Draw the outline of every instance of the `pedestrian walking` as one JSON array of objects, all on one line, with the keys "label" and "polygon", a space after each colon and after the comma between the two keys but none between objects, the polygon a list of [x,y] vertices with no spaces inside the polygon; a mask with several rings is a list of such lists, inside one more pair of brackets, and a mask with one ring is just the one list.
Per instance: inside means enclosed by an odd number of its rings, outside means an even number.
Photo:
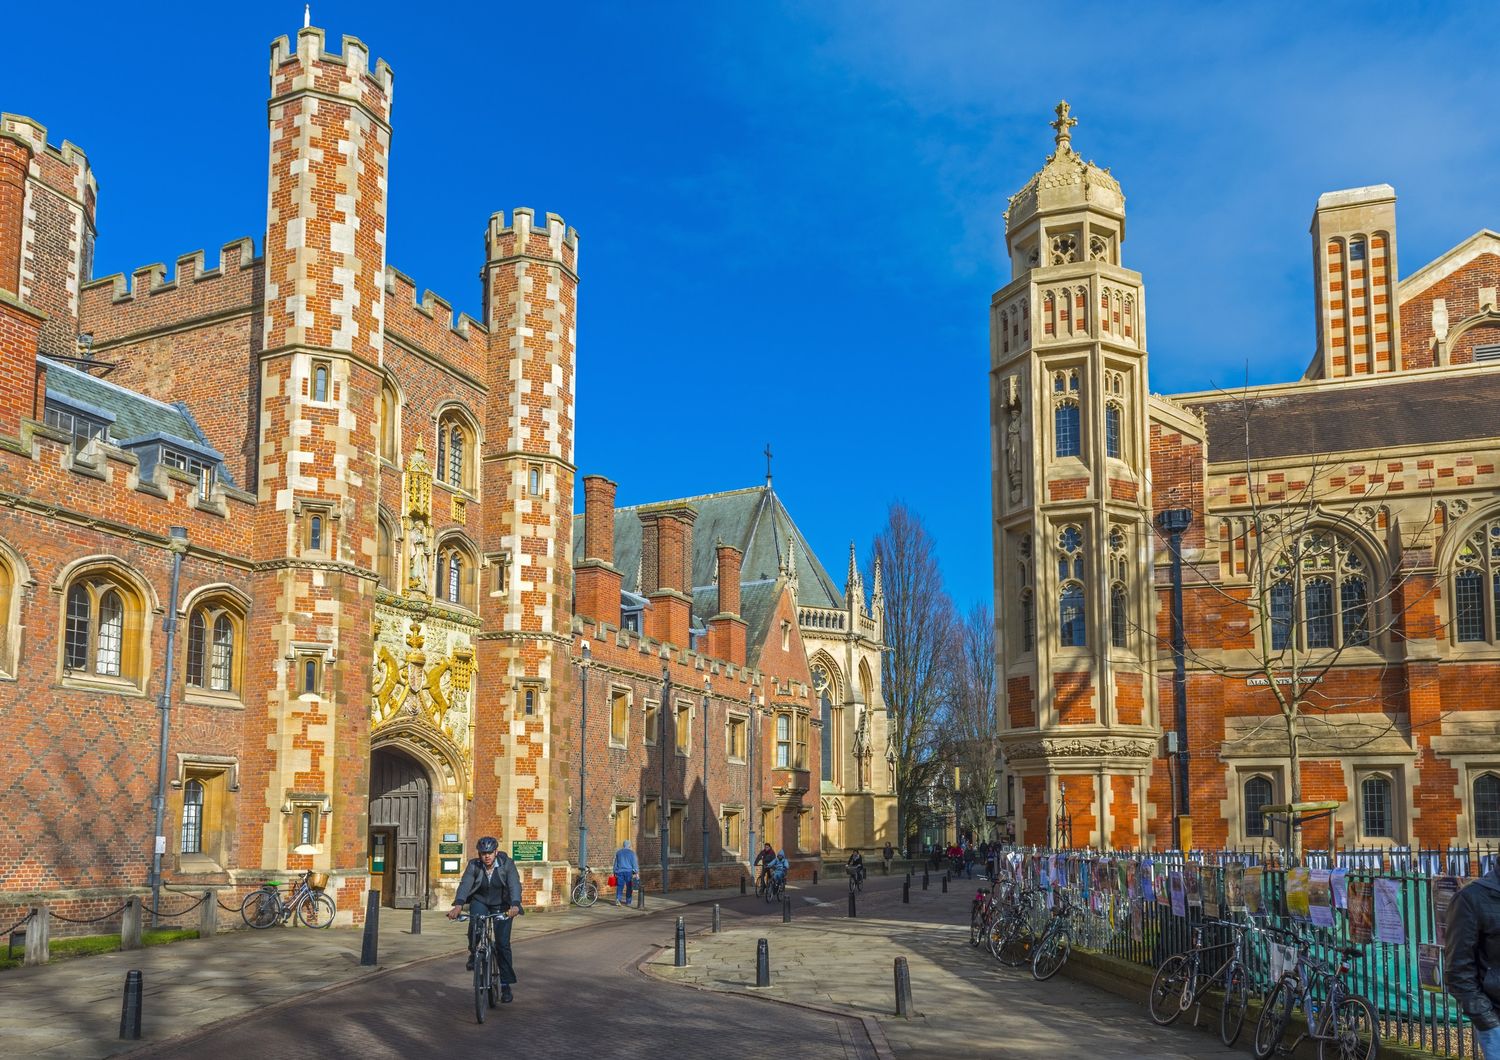
[{"label": "pedestrian walking", "polygon": [[1500,860],[1488,873],[1462,889],[1448,908],[1445,937],[1445,986],[1473,1022],[1474,1035],[1483,1060],[1500,1060],[1500,985],[1494,969],[1500,968]]},{"label": "pedestrian walking", "polygon": [[615,904],[620,906],[622,893],[627,907],[631,904],[634,888],[639,877],[639,868],[637,856],[628,839],[623,841],[621,846],[614,856],[612,871],[616,879],[616,893]]},{"label": "pedestrian walking", "polygon": [[884,846],[882,852],[883,867],[885,875],[889,875],[894,856],[894,850],[891,843],[887,841]]}]

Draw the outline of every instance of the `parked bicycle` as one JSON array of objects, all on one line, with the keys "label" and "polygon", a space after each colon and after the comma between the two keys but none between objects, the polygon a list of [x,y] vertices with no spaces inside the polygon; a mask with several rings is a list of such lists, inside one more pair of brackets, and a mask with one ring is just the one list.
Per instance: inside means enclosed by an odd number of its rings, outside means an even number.
[{"label": "parked bicycle", "polygon": [[[476,1020],[482,1025],[485,1021],[487,1009],[496,1007],[499,1002],[503,985],[500,981],[499,956],[494,924],[508,920],[508,913],[499,912],[473,917],[482,922],[474,954],[474,997]],[[462,914],[458,918],[461,922],[471,918],[470,914]]]},{"label": "parked bicycle", "polygon": [[1015,892],[1013,900],[998,910],[989,931],[989,947],[993,956],[1003,964],[1013,967],[1019,967],[1030,963],[1034,944],[1037,939],[1036,923],[1043,909],[1043,892],[1037,887],[1025,887]]},{"label": "parked bicycle", "polygon": [[[1255,1029],[1254,1054],[1260,1060],[1266,1060],[1278,1052],[1290,1055],[1307,1037],[1318,1043],[1318,1060],[1373,1060],[1379,1052],[1379,1027],[1372,1003],[1350,990],[1346,978],[1352,960],[1361,954],[1357,947],[1339,945],[1337,964],[1315,957],[1307,948],[1316,941],[1299,934],[1295,936],[1296,956],[1272,988]],[[1302,1007],[1308,1027],[1288,1046],[1282,1044],[1296,1008]]]},{"label": "parked bicycle", "polygon": [[1059,889],[1055,893],[1053,913],[1033,947],[1031,962],[1032,975],[1039,981],[1046,981],[1056,974],[1065,964],[1071,952],[1072,941],[1078,930],[1075,913],[1081,912],[1081,907],[1075,906],[1066,890]]},{"label": "parked bicycle", "polygon": [[589,866],[581,866],[580,871],[580,877],[571,892],[571,904],[584,908],[590,907],[597,901],[599,888],[595,872]]},{"label": "parked bicycle", "polygon": [[1210,988],[1219,987],[1224,991],[1220,1012],[1220,1036],[1225,1045],[1232,1047],[1241,1032],[1251,995],[1260,992],[1248,952],[1267,929],[1255,924],[1211,921],[1234,933],[1230,942],[1204,945],[1202,925],[1194,928],[1191,948],[1164,961],[1156,973],[1150,991],[1148,1009],[1152,1020],[1162,1027],[1171,1024],[1189,1009],[1199,1005]]},{"label": "parked bicycle", "polygon": [[301,875],[289,900],[283,899],[280,890],[283,881],[266,881],[261,888],[247,895],[240,908],[241,917],[250,928],[265,929],[279,923],[287,923],[294,915],[300,924],[312,928],[327,928],[332,926],[338,910],[333,899],[324,893],[328,880],[328,874],[309,870]]}]

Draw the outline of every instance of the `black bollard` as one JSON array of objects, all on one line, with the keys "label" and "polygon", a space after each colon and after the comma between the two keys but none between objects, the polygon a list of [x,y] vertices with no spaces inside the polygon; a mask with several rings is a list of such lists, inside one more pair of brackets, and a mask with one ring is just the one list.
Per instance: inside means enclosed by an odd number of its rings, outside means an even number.
[{"label": "black bollard", "polygon": [[813,885],[816,886],[819,880],[819,871],[816,869],[813,870],[812,881]]},{"label": "black bollard", "polygon": [[768,939],[762,938],[757,941],[756,987],[770,987],[770,981]]},{"label": "black bollard", "polygon": [[902,899],[903,903],[908,904],[910,903],[910,894],[911,878],[909,873],[903,883]]},{"label": "black bollard", "polygon": [[638,887],[637,894],[637,906],[638,910],[644,910],[646,907],[646,894],[643,881]]},{"label": "black bollard", "polygon": [[422,913],[420,905],[413,905],[412,912],[411,935],[419,935],[422,933]]},{"label": "black bollard", "polygon": [[924,868],[924,871],[922,883],[922,888],[924,891],[928,889],[929,883],[929,872]]},{"label": "black bollard", "polygon": [[740,882],[740,892],[743,897],[747,892],[747,880],[746,876],[742,874]]},{"label": "black bollard", "polygon": [[945,873],[945,875],[942,881],[942,893],[948,893],[948,878]]},{"label": "black bollard", "polygon": [[896,1006],[896,1016],[904,1018],[911,1018],[911,989],[908,965],[905,957],[897,956],[894,962],[894,971]]},{"label": "black bollard", "polygon": [[687,966],[685,923],[684,917],[680,916],[676,918],[674,966],[682,967]]},{"label": "black bollard", "polygon": [[712,926],[713,933],[719,933],[721,930],[721,916],[720,905],[716,903],[713,905]]},{"label": "black bollard", "polygon": [[856,892],[851,888],[848,895],[848,917],[853,918],[857,917],[856,906]]},{"label": "black bollard", "polygon": [[792,918],[792,905],[789,897],[783,897],[782,902],[782,917],[783,923],[789,923]]},{"label": "black bollard", "polygon": [[138,970],[129,970],[127,974],[124,990],[119,1035],[120,1040],[139,1040],[142,1035],[142,996],[143,992],[142,973]]},{"label": "black bollard", "polygon": [[380,892],[376,890],[367,891],[367,906],[360,962],[362,966],[376,966],[378,959],[378,925],[380,905]]}]

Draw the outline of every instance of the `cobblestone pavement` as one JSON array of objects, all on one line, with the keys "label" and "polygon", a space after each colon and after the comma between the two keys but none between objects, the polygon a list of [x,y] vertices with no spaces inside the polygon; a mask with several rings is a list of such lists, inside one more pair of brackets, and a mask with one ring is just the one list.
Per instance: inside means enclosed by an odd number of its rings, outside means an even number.
[{"label": "cobblestone pavement", "polygon": [[[410,911],[385,909],[380,921],[379,964],[371,969],[359,965],[363,929],[338,928],[316,931],[300,928],[223,932],[211,940],[192,940],[140,950],[67,960],[0,973],[0,1056],[99,1057],[140,1048],[214,1023],[440,954],[457,954],[465,948],[464,925],[447,921],[438,909],[424,912],[422,935],[411,935]],[[529,914],[518,922],[513,935],[517,943],[560,931],[621,920],[650,919],[685,903],[704,899],[713,892],[683,892],[672,896],[649,895],[645,914],[602,902],[591,909]],[[142,970],[144,986],[142,1042],[123,1042],[118,1039],[122,992],[127,970]]]},{"label": "cobblestone pavement", "polygon": [[[859,1020],[793,1007],[770,1009],[759,1001],[680,988],[647,979],[636,968],[643,955],[671,939],[675,917],[667,912],[626,917],[592,929],[514,940],[518,982],[515,1003],[491,1010],[483,1027],[474,1022],[472,979],[458,955],[426,962],[218,1028],[152,1052],[153,1057],[294,1060],[331,1057],[385,1058],[442,1055],[498,1055],[508,1048],[618,1058],[775,1057],[779,1060],[874,1060],[879,1056]],[[770,920],[769,907],[735,896],[725,900],[726,914],[732,919],[750,915]],[[681,909],[691,931],[708,926],[711,908],[700,905]]]},{"label": "cobblestone pavement", "polygon": [[[664,980],[720,991],[820,1006],[876,1019],[894,1054],[899,1057],[967,1056],[1107,1060],[1225,1060],[1245,1054],[1223,1047],[1216,1037],[1217,1023],[1205,1033],[1188,1027],[1156,1028],[1143,1006],[1060,975],[1048,983],[1036,983],[1027,970],[1010,970],[968,944],[969,906],[976,884],[956,881],[944,895],[935,876],[928,891],[913,890],[911,905],[901,904],[899,881],[875,877],[860,898],[858,919],[848,919],[844,893],[796,910],[791,924],[726,923],[724,932],[689,938],[688,968],[674,968],[671,948],[653,957],[643,969]],[[894,957],[907,957],[916,1018],[894,1018]],[[772,987],[755,990],[756,939],[769,939]]]}]

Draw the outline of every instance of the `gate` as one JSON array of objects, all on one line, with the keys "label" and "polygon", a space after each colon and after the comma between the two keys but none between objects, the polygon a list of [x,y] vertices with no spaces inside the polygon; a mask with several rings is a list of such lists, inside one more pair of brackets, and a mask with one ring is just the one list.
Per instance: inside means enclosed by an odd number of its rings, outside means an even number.
[{"label": "gate", "polygon": [[386,747],[372,751],[369,824],[372,834],[381,829],[394,834],[394,868],[394,886],[392,892],[384,897],[384,903],[398,907],[426,905],[431,811],[431,785],[425,769],[412,757],[394,748]]}]

